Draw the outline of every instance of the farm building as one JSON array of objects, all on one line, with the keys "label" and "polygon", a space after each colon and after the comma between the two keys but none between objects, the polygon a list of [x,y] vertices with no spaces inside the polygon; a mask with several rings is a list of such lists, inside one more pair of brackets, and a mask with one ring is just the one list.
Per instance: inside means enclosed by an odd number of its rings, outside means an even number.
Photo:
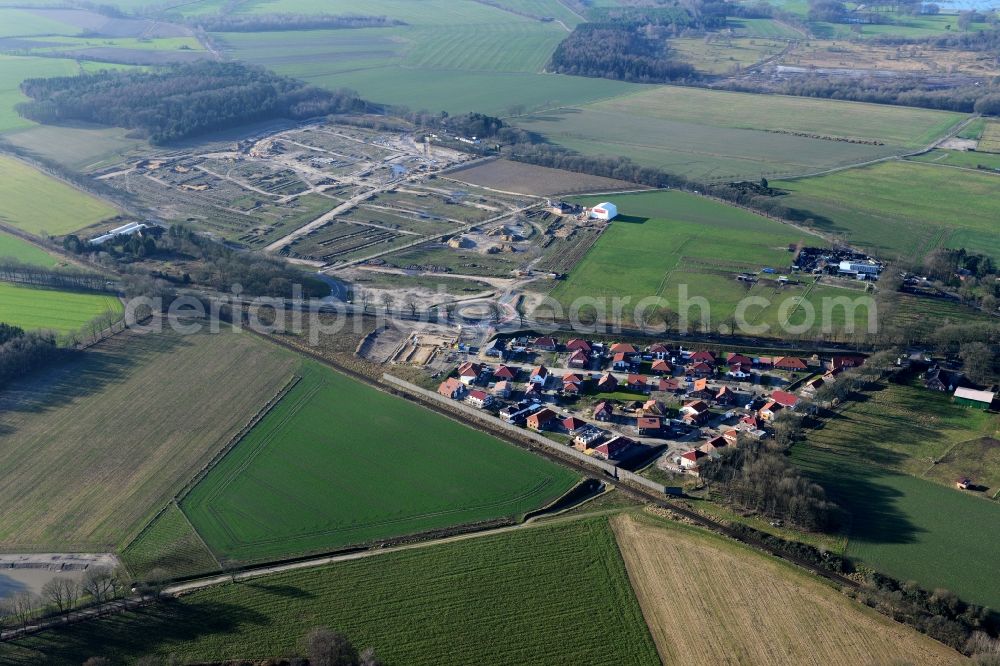
[{"label": "farm building", "polygon": [[954,392],[954,399],[955,403],[960,405],[985,410],[989,410],[997,395],[992,392],[958,387]]},{"label": "farm building", "polygon": [[590,214],[591,218],[608,221],[612,220],[618,216],[618,211],[615,204],[609,202],[605,202],[599,204],[591,209]]}]

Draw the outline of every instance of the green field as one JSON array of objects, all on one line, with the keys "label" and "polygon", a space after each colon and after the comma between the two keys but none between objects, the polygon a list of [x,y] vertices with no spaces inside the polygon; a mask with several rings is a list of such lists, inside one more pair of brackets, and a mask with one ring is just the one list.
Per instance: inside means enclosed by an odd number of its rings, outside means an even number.
[{"label": "green field", "polygon": [[0,54],[0,133],[33,126],[35,123],[20,116],[15,109],[15,105],[28,100],[19,89],[21,82],[28,78],[62,76],[69,76],[79,73],[79,67],[74,60],[28,56],[14,56]]},{"label": "green field", "polygon": [[[947,14],[908,16],[902,14],[890,15],[894,23],[861,25],[859,33],[854,32],[852,25],[821,22],[810,22],[809,27],[817,37],[829,39],[849,39],[879,37],[889,37],[919,39],[933,37],[958,32],[957,14]],[[969,31],[985,30],[990,27],[984,22],[970,24]]]},{"label": "green field", "polygon": [[916,161],[948,166],[984,170],[1000,170],[1000,155],[976,151],[963,151],[940,149],[936,149],[909,159]]},{"label": "green field", "polygon": [[104,294],[65,291],[0,282],[0,321],[18,326],[27,330],[50,330],[60,333],[68,333],[78,331],[92,319],[109,311],[119,314],[123,311],[122,303],[117,297]]},{"label": "green field", "polygon": [[936,247],[963,248],[1000,259],[1000,236],[997,232],[996,220],[1000,214],[1000,200],[995,196],[1000,189],[1000,175],[983,172],[963,171],[910,161],[896,161],[863,168],[843,171],[825,176],[771,184],[790,193],[781,202],[811,218],[817,229],[845,235],[850,242],[869,249],[886,258],[903,257],[918,260]]},{"label": "green field", "polygon": [[[625,322],[631,322],[635,304],[645,297],[664,296],[675,313],[681,301],[681,290],[686,288],[689,300],[700,296],[709,302],[711,327],[728,324],[739,302],[746,296],[765,297],[771,304],[752,305],[745,312],[747,324],[771,327],[760,334],[779,335],[780,305],[788,299],[806,299],[821,313],[822,298],[829,296],[860,296],[860,292],[810,284],[779,286],[775,281],[762,279],[752,287],[735,280],[736,273],[756,272],[768,266],[784,272],[792,260],[787,247],[800,241],[823,245],[823,241],[791,227],[718,202],[682,192],[652,192],[613,197],[620,215],[564,280],[551,293],[567,313],[576,299],[630,297],[632,304],[624,309]],[[788,306],[788,321],[800,325],[802,315],[793,300]],[[699,307],[691,306],[690,326],[698,328],[701,315]],[[843,309],[835,309],[832,324],[838,330],[843,323]],[[591,206],[597,199],[579,200]],[[867,313],[858,311],[858,323]]]},{"label": "green field", "polygon": [[850,512],[852,519],[846,553],[900,580],[915,580],[925,589],[947,588],[966,600],[995,608],[1000,606],[1000,579],[995,574],[996,551],[1000,546],[1000,532],[994,528],[1000,521],[1000,504],[968,495],[930,481],[891,471],[869,463],[869,458],[850,454],[847,450],[819,447],[806,442],[793,448],[793,460],[825,487],[831,497]]},{"label": "green field", "polygon": [[[610,528],[602,518],[562,523],[374,556],[321,568],[270,576],[245,583],[225,585],[182,597],[179,601],[38,636],[5,648],[5,664],[78,664],[96,653],[131,663],[143,654],[174,655],[183,663],[218,663],[246,659],[257,660],[297,654],[299,639],[316,625],[337,628],[360,648],[372,646],[387,664],[561,664],[656,664],[660,663]],[[600,622],[600,638],[587,637],[596,620]]]},{"label": "green field", "polygon": [[181,507],[216,554],[227,559],[251,560],[332,549],[368,541],[406,535],[468,523],[515,517],[553,501],[573,485],[577,476],[535,456],[417,406],[370,388],[313,362],[305,362],[299,371],[303,380],[184,498]]},{"label": "green field", "polygon": [[136,579],[147,579],[151,573],[162,572],[171,577],[177,577],[215,571],[219,569],[218,563],[175,503],[170,503],[165,509],[139,536],[122,550],[121,557],[122,562]]},{"label": "green field", "polygon": [[808,173],[898,154],[930,143],[963,118],[961,114],[880,105],[769,95],[757,95],[659,85],[644,91],[586,105],[518,118],[517,124],[583,154],[630,158],[639,163],[701,180],[731,180]]},{"label": "green field", "polygon": [[107,203],[38,171],[27,164],[6,156],[0,156],[0,221],[36,235],[61,235],[84,228],[116,215],[117,211]]},{"label": "green field", "polygon": [[9,37],[43,35],[73,35],[80,33],[80,28],[22,9],[7,7],[1,7],[0,12],[0,38]]},{"label": "green field", "polygon": [[230,438],[290,380],[296,357],[248,335],[229,332],[183,336],[168,332],[118,335],[85,352],[76,359],[9,386],[0,395],[0,457],[4,462],[4,480],[0,487],[0,548],[7,553],[29,550],[111,552],[131,538]]},{"label": "green field", "polygon": [[0,259],[14,259],[21,262],[37,266],[52,267],[59,263],[55,257],[39,247],[10,234],[0,231]]}]

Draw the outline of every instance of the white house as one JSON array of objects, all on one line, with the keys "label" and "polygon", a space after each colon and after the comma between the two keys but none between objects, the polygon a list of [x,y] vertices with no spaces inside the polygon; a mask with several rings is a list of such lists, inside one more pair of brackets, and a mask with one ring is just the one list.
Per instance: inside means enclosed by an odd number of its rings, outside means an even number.
[{"label": "white house", "polygon": [[590,217],[593,218],[608,221],[612,220],[617,217],[618,213],[617,206],[609,202],[604,202],[592,208],[590,212]]}]

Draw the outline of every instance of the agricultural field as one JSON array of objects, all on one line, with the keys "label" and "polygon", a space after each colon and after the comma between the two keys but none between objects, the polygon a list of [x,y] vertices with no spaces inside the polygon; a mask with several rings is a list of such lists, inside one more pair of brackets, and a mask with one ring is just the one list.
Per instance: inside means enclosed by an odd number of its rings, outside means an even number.
[{"label": "agricultural field", "polygon": [[996,121],[991,121],[986,123],[981,134],[977,148],[978,151],[993,153],[1000,153],[1000,122]]},{"label": "agricultural field", "polygon": [[304,362],[298,371],[302,379],[181,502],[181,507],[215,553],[224,559],[245,561],[334,549],[350,545],[477,522],[513,518],[544,505],[568,491],[577,476],[542,459],[410,403],[370,388],[313,362]]},{"label": "agricultural field", "polygon": [[0,54],[0,133],[31,127],[37,124],[20,116],[15,109],[16,105],[27,100],[19,88],[22,81],[29,78],[76,75],[79,71],[79,67],[73,60],[27,56],[16,56]]},{"label": "agricultural field", "polygon": [[0,398],[0,452],[5,462],[4,482],[0,488],[0,548],[9,552],[78,550],[86,552],[107,552],[128,541],[198,469],[205,465],[291,378],[295,357],[255,338],[225,331],[218,334],[124,333],[102,342],[73,360],[6,388]]},{"label": "agricultural field", "polygon": [[26,330],[50,330],[60,334],[77,332],[93,319],[109,311],[116,314],[124,312],[121,301],[113,295],[66,291],[0,282],[0,321],[21,327]]},{"label": "agricultural field", "polygon": [[[953,591],[962,599],[995,608],[1000,606],[1000,582],[994,574],[994,563],[1000,543],[1000,533],[988,527],[1000,522],[1000,504],[945,487],[933,481],[896,472],[853,455],[846,448],[816,445],[811,440],[793,447],[792,460],[826,488],[828,495],[850,513],[847,555],[900,580],[915,580],[926,589],[944,588]],[[830,440],[836,436],[836,423],[831,421],[818,435]]]},{"label": "agricultural field", "polygon": [[[853,39],[864,39],[874,37],[891,37],[917,39],[940,36],[957,30],[957,13],[946,14],[909,16],[901,13],[887,15],[894,23],[879,24],[853,25],[844,23],[810,22],[809,27],[813,34],[821,38],[844,40]],[[968,31],[979,31],[989,29],[988,23],[983,22],[975,22],[970,24]]]},{"label": "agricultural field", "polygon": [[128,130],[117,128],[95,127],[80,125],[39,125],[4,135],[6,141],[44,159],[49,160],[75,171],[86,173],[117,163],[127,154],[140,155],[150,151],[150,145],[144,140],[128,136]]},{"label": "agricultural field", "polygon": [[452,171],[447,175],[450,179],[491,189],[533,196],[551,196],[559,194],[568,194],[594,192],[605,192],[628,189],[637,189],[636,185],[623,181],[528,164],[502,159],[498,159],[461,169]]},{"label": "agricultural field", "polygon": [[629,575],[663,663],[705,664],[732,663],[773,664],[802,663],[899,663],[941,664],[961,663],[960,654],[853,601],[837,591],[787,563],[762,555],[744,546],[680,524],[655,521],[648,516],[617,515],[611,520]]},{"label": "agricultural field", "polygon": [[908,159],[921,162],[926,162],[939,165],[971,169],[1000,171],[1000,155],[976,151],[951,150],[943,149],[936,149],[929,152]]},{"label": "agricultural field", "polygon": [[10,7],[0,7],[0,38],[41,35],[74,35],[80,32],[79,28],[70,24],[52,19],[42,14],[25,9]]},{"label": "agricultural field", "polygon": [[814,172],[902,153],[930,143],[964,118],[960,114],[888,106],[770,95],[757,95],[668,86],[582,106],[520,117],[515,124],[584,154],[630,158],[636,162],[700,180],[735,180]]},{"label": "agricultural field", "polygon": [[847,170],[823,176],[792,181],[772,182],[772,186],[789,192],[781,199],[784,205],[797,211],[801,217],[809,217],[816,228],[825,232],[843,235],[853,243],[888,259],[901,256],[908,259],[919,259],[937,247],[962,247],[1000,259],[1000,236],[996,232],[996,220],[1000,210],[995,194],[1000,184],[1000,177],[992,173],[961,171],[913,161],[895,161],[862,168]]},{"label": "agricultural field", "polygon": [[944,73],[961,74],[980,77],[995,77],[1000,71],[995,60],[982,53],[949,49],[941,49],[919,45],[885,45],[862,41],[842,39],[834,40],[815,39],[798,44],[779,60],[777,64],[792,67],[844,70],[874,70],[927,75],[940,75]]},{"label": "agricultural field", "polygon": [[59,263],[56,257],[39,247],[10,234],[0,231],[0,260],[7,259],[12,259],[35,266],[52,267]]},{"label": "agricultural field", "polygon": [[216,571],[220,565],[175,503],[171,502],[157,518],[140,533],[138,537],[122,549],[121,560],[134,578],[146,580],[152,573],[161,572],[170,578]]},{"label": "agricultural field", "polygon": [[36,235],[63,235],[92,225],[117,215],[117,211],[107,203],[47,175],[18,160],[0,155],[0,222]]},{"label": "agricultural field", "polygon": [[[740,300],[747,296],[758,296],[770,300],[770,305],[753,305],[745,312],[748,325],[768,325],[771,336],[781,321],[780,304],[789,299],[807,299],[820,314],[823,296],[860,296],[861,292],[811,284],[811,277],[804,277],[801,284],[780,285],[764,276],[752,287],[735,279],[740,272],[756,272],[768,266],[784,271],[791,264],[790,243],[823,244],[822,240],[788,226],[729,206],[682,192],[659,192],[623,195],[615,198],[620,214],[563,282],[550,293],[568,311],[576,299],[629,297],[632,304],[625,308],[626,321],[631,321],[631,310],[643,297],[665,297],[675,313],[685,289],[688,299],[706,299],[709,307],[706,313],[713,328],[729,323]],[[790,323],[801,324],[797,301],[785,305]],[[690,312],[691,326],[699,328],[703,309],[693,304]],[[858,324],[864,323],[867,312],[858,310]],[[580,202],[592,206],[598,199],[587,199]],[[845,322],[833,321],[835,329]],[[842,308],[833,313],[843,316]]]},{"label": "agricultural field", "polygon": [[[176,602],[31,638],[8,647],[4,657],[10,664],[78,664],[95,653],[130,662],[144,655],[173,655],[185,662],[219,662],[295,655],[300,638],[314,626],[335,627],[359,647],[372,646],[387,664],[475,663],[486,666],[521,663],[575,664],[588,663],[651,665],[660,663],[607,521],[593,518],[558,523],[371,556],[319,568],[265,577],[245,583],[225,585],[185,596]],[[601,640],[581,640],[581,627],[591,626],[600,617]]]}]

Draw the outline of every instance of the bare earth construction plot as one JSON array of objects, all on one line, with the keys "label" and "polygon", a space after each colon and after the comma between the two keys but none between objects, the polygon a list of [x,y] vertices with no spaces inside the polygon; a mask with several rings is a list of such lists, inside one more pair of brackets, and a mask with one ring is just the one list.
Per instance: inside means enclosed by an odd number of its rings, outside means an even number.
[{"label": "bare earth construction plot", "polygon": [[182,500],[181,507],[218,557],[233,560],[253,560],[339,548],[358,543],[478,522],[513,518],[544,505],[566,492],[578,477],[552,463],[424,409],[361,384],[308,360],[298,371],[303,378],[232,451]]},{"label": "bare earth construction plot", "polygon": [[867,104],[767,95],[756,95],[664,86],[575,108],[566,108],[516,119],[516,124],[581,153],[611,157],[628,157],[640,164],[656,167],[700,181],[737,180],[807,173],[899,154],[928,145],[963,118],[961,114]]},{"label": "bare earth construction plot", "polygon": [[959,664],[963,657],[943,645],[866,608],[786,563],[766,557],[743,546],[676,523],[653,522],[651,518],[622,515],[611,519],[629,576],[664,664],[773,664],[888,663]]},{"label": "bare earth construction plot", "polygon": [[0,488],[0,546],[5,550],[111,550],[131,536],[201,466],[290,379],[294,358],[246,335],[231,334],[180,336],[173,333],[136,335],[127,332],[98,345],[79,360],[7,388],[0,400],[0,451],[5,469]]}]

